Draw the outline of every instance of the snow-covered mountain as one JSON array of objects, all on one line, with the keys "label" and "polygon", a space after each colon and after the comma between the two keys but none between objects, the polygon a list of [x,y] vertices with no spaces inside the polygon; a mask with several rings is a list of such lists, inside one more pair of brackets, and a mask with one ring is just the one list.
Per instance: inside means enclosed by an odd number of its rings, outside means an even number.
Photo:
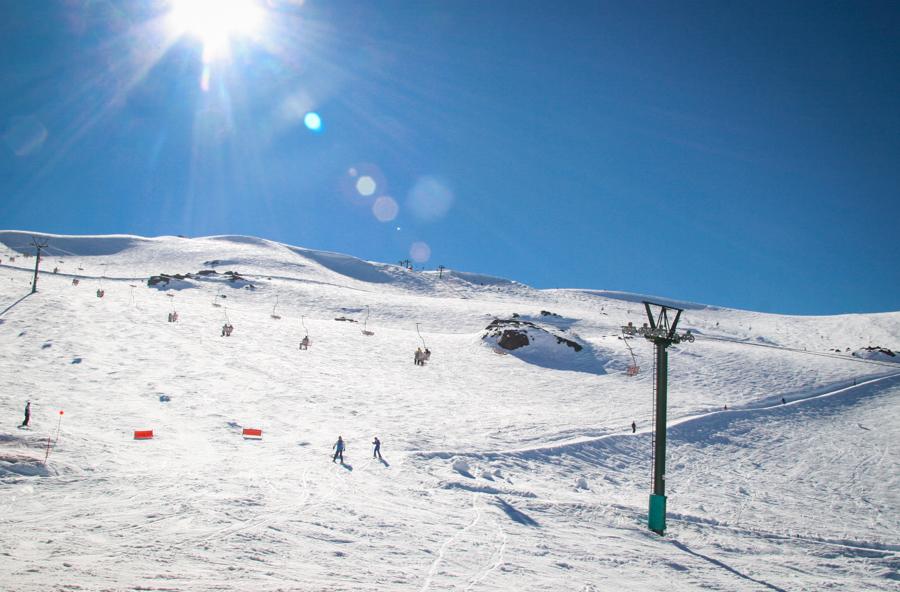
[{"label": "snow-covered mountain", "polygon": [[[247,237],[66,236],[0,231],[0,556],[0,588],[7,590],[584,590],[897,590],[900,564],[900,366],[890,354],[900,349],[900,313],[806,317],[781,316],[650,298],[685,308],[680,327],[691,330],[697,341],[671,347],[669,361],[668,531],[660,538],[645,527],[651,475],[652,345],[641,339],[622,340],[621,325],[644,323],[643,296],[609,291],[535,289],[514,281],[460,271],[424,272]],[[32,235],[48,241],[35,294],[29,294],[34,265]],[[332,463],[332,446],[340,434],[347,443],[343,464]],[[31,401],[31,430],[17,429],[26,399]],[[412,363],[417,346],[432,351],[424,367]],[[243,439],[244,427],[262,429],[262,440]],[[381,438],[383,461],[373,459],[371,441]],[[135,430],[153,430],[153,440],[134,440]],[[297,347],[308,333],[310,349]]]}]

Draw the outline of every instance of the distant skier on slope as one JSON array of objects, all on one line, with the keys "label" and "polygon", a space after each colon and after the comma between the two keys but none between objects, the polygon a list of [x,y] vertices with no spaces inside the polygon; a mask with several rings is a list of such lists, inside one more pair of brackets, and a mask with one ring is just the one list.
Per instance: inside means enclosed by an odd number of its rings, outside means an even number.
[{"label": "distant skier on slope", "polygon": [[338,439],[332,448],[336,451],[333,458],[333,463],[339,458],[342,465],[343,463],[343,452],[345,448],[345,444],[340,435]]},{"label": "distant skier on slope", "polygon": [[378,437],[376,436],[373,441],[374,448],[373,453],[373,458],[378,458],[379,460],[383,460],[380,451],[381,443]]},{"label": "distant skier on slope", "polygon": [[414,354],[414,364],[417,365],[423,365],[423,353],[421,349],[422,348],[417,348]]},{"label": "distant skier on slope", "polygon": [[28,427],[29,425],[31,412],[30,411],[30,400],[28,400],[25,407],[24,414],[24,419],[20,427]]},{"label": "distant skier on slope", "polygon": [[636,433],[636,424],[634,421],[631,423],[632,433]]}]

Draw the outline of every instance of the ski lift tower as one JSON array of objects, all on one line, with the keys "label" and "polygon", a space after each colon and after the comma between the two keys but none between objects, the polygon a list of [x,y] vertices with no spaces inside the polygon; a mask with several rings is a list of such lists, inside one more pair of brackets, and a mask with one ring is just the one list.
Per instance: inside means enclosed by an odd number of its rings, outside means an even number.
[{"label": "ski lift tower", "polygon": [[[643,300],[649,322],[638,328],[629,323],[621,329],[627,335],[641,335],[656,345],[654,395],[655,423],[653,449],[653,490],[649,500],[648,528],[660,535],[664,534],[666,509],[665,480],[666,423],[667,409],[667,366],[668,362],[667,349],[670,345],[684,341],[693,342],[694,338],[690,331],[680,334],[676,333],[676,326],[684,310]],[[655,318],[651,307],[659,307],[658,313]],[[675,312],[674,319],[670,320],[669,314]]]}]

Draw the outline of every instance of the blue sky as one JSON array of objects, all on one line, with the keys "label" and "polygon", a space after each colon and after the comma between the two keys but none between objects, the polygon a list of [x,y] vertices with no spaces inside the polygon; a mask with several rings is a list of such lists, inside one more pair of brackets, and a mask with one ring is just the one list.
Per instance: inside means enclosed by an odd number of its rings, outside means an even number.
[{"label": "blue sky", "polygon": [[[0,49],[0,227],[73,234],[126,233],[149,235],[245,234],[392,263],[412,256],[424,267],[444,266],[508,277],[536,286],[623,290],[769,312],[812,314],[900,310],[900,35],[900,5],[895,2],[535,2],[274,0],[258,3],[259,27],[231,34],[227,48],[205,58],[203,34],[175,27],[169,1],[1,1]],[[323,127],[313,131],[303,123],[308,111],[320,115]]]}]

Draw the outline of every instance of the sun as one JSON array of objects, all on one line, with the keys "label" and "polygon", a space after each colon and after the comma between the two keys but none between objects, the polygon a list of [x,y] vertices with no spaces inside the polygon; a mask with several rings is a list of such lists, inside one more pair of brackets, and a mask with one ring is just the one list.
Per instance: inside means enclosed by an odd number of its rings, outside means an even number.
[{"label": "sun", "polygon": [[204,59],[208,60],[227,54],[230,40],[233,36],[251,36],[258,32],[262,22],[262,9],[255,0],[171,0],[170,21],[177,35],[186,34],[195,36],[202,40],[204,48]]}]

